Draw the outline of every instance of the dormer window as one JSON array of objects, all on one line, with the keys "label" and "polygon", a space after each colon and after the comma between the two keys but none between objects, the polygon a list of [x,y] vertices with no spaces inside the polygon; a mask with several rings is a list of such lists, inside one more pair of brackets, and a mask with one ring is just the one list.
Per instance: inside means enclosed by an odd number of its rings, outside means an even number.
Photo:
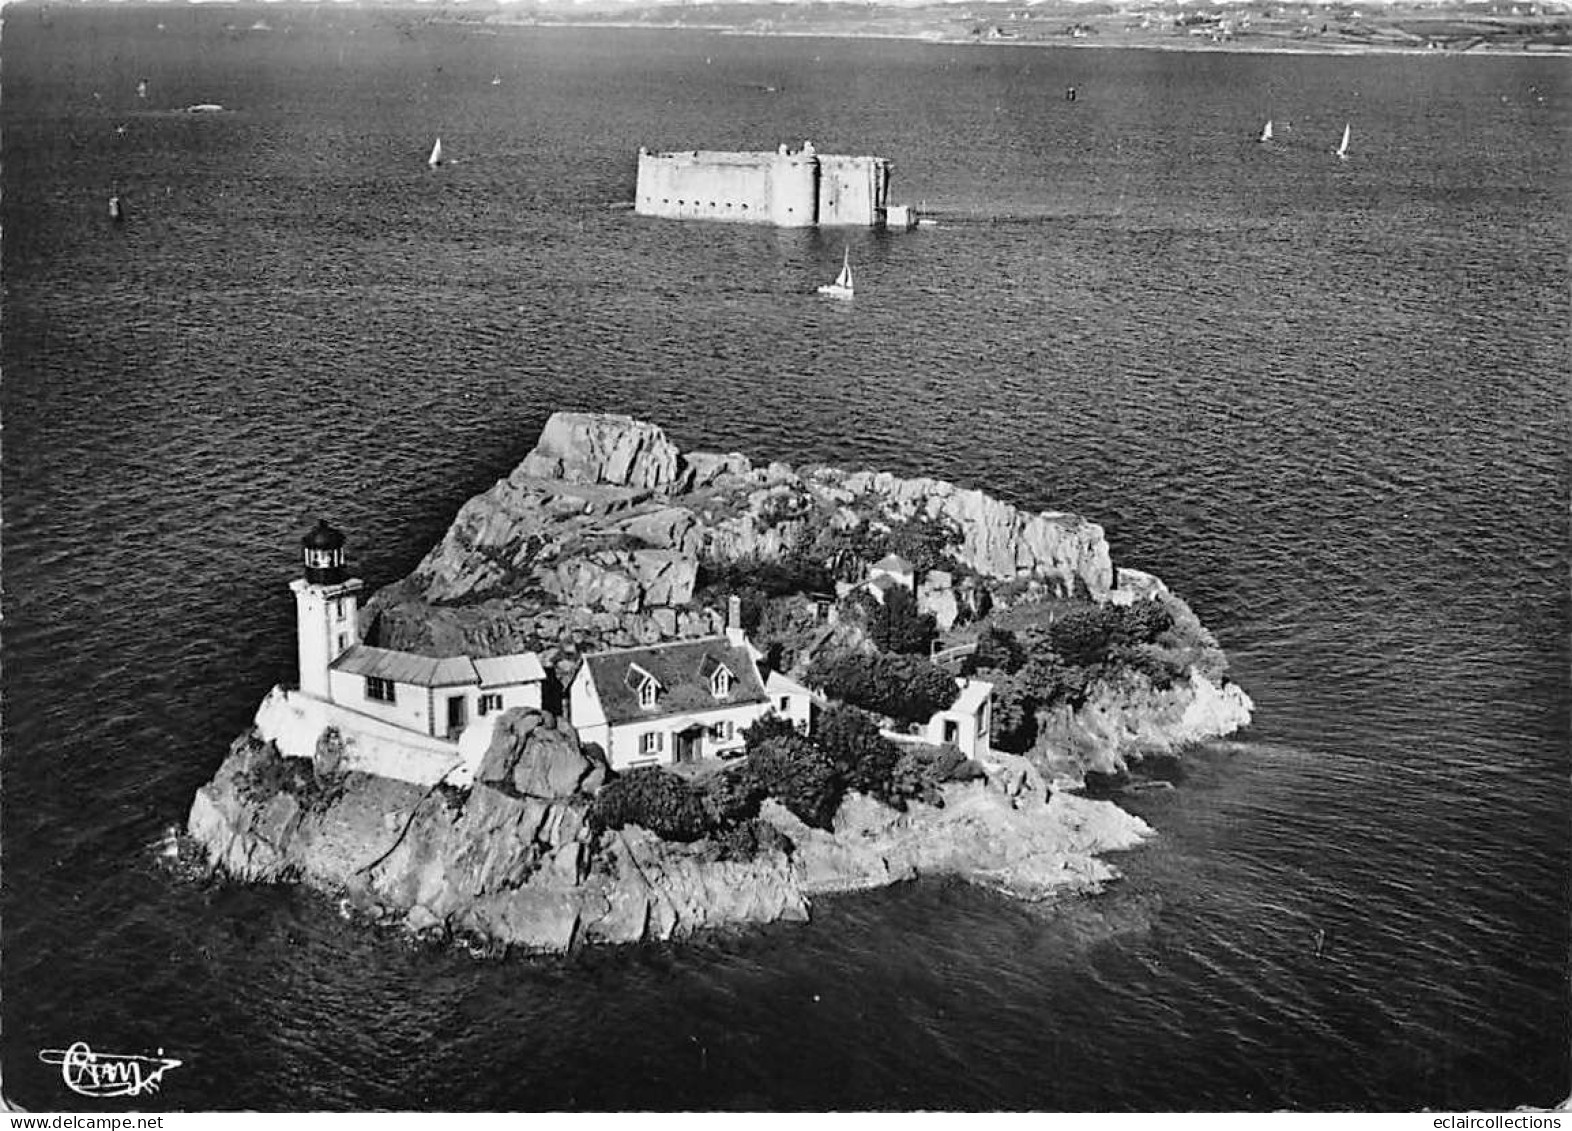
[{"label": "dormer window", "polygon": [[649,671],[637,663],[630,663],[624,678],[624,685],[636,695],[640,709],[653,709],[657,704],[658,696],[662,686],[659,680]]},{"label": "dormer window", "polygon": [[699,665],[698,675],[708,682],[713,698],[720,700],[729,699],[736,677],[716,655],[706,654]]}]

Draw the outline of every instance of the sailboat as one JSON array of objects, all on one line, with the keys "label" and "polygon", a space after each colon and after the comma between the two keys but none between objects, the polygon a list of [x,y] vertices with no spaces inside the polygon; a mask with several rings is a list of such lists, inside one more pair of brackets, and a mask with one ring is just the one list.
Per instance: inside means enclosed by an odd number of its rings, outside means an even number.
[{"label": "sailboat", "polygon": [[119,223],[125,218],[120,195],[115,193],[108,198],[108,214],[112,222]]},{"label": "sailboat", "polygon": [[853,276],[849,261],[849,248],[846,248],[843,260],[843,266],[839,274],[833,283],[822,285],[816,289],[819,294],[840,298],[851,299],[854,294]]},{"label": "sailboat", "polygon": [[1265,124],[1258,139],[1262,143],[1270,142],[1273,138],[1273,125],[1272,120],[1268,119]]},{"label": "sailboat", "polygon": [[439,136],[436,140],[428,160],[428,166],[434,168],[440,166],[443,162],[442,144]]},{"label": "sailboat", "polygon": [[1336,152],[1336,156],[1341,160],[1346,160],[1351,134],[1351,125],[1345,124],[1341,142]]}]

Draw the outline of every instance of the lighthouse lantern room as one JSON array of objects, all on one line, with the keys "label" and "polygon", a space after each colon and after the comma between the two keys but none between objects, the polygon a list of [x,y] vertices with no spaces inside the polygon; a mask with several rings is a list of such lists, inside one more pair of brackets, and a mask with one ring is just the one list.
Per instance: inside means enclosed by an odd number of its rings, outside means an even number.
[{"label": "lighthouse lantern room", "polygon": [[359,643],[358,600],[362,580],[347,576],[343,534],[321,519],[301,540],[305,576],[290,582],[296,601],[300,691],[306,694],[330,700],[329,668],[347,649]]}]

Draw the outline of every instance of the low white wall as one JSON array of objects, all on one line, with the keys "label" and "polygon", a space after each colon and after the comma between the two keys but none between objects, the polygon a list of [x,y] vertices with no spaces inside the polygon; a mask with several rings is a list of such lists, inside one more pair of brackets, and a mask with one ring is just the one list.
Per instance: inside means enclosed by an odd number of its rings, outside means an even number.
[{"label": "low white wall", "polygon": [[344,753],[343,768],[428,786],[443,779],[461,765],[460,746],[404,730],[381,720],[302,693],[274,687],[256,712],[255,724],[262,739],[273,742],[286,757],[314,758],[319,738],[329,726],[336,729],[343,743]]}]

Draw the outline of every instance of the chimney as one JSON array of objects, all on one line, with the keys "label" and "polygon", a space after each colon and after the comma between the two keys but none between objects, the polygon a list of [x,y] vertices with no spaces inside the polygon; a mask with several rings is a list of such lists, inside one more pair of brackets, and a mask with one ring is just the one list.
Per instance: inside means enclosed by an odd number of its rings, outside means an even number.
[{"label": "chimney", "polygon": [[741,600],[739,596],[733,595],[728,598],[727,606],[726,635],[731,645],[735,647],[743,647],[746,643],[746,639],[741,622]]}]

